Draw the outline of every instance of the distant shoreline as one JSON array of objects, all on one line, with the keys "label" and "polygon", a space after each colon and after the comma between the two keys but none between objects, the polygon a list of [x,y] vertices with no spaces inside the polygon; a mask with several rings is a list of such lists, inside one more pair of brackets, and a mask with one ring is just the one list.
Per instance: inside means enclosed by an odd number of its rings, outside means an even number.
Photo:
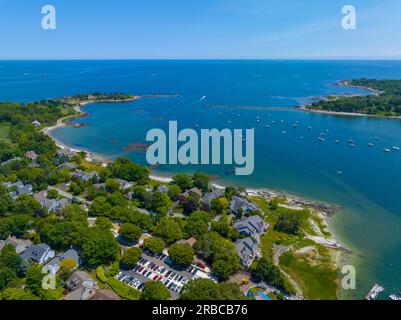
[{"label": "distant shoreline", "polygon": [[[362,117],[379,118],[388,119],[401,120],[401,116],[390,116],[370,114],[365,113],[351,112],[346,112],[325,110],[309,108],[310,104],[304,105],[306,106],[294,107],[297,109],[306,112],[323,114],[330,115],[344,116],[355,117]],[[384,92],[368,87],[363,86],[351,85],[349,80],[341,80],[334,85],[354,88],[364,90],[373,93],[373,95],[378,96]],[[352,95],[352,97],[362,96],[369,95],[361,93],[359,94]],[[345,97],[342,95],[330,95],[333,97]],[[328,98],[329,96],[324,97]]]}]

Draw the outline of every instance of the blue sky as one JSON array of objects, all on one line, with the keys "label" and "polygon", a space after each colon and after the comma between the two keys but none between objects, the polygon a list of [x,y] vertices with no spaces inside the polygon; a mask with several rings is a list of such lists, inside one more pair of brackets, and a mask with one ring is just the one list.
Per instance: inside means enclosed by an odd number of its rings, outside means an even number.
[{"label": "blue sky", "polygon": [[[302,0],[116,0],[112,1],[88,0],[0,0],[0,59],[175,59],[276,58],[401,58],[401,1],[397,0]],[[341,8],[347,4],[355,5],[357,12],[357,30],[347,32],[341,28]],[[41,7],[47,4],[53,4],[57,11],[57,30],[45,31],[41,28]]]}]

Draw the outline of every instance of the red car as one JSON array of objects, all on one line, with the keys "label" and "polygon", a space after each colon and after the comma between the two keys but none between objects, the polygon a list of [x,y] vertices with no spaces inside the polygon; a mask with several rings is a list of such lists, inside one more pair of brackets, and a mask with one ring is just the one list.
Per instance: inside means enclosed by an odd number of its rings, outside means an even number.
[{"label": "red car", "polygon": [[157,275],[153,277],[153,280],[157,281],[157,280],[159,276]]},{"label": "red car", "polygon": [[206,265],[204,263],[200,262],[198,262],[197,265],[199,267],[202,269],[205,269]]}]

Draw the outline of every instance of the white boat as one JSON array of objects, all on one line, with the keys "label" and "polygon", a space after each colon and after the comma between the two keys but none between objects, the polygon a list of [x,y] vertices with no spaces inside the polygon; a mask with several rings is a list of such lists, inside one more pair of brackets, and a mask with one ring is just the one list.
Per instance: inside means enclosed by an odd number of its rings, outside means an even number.
[{"label": "white boat", "polygon": [[297,128],[297,125],[295,124],[293,124],[293,128]]},{"label": "white boat", "polygon": [[335,143],[338,144],[341,142],[339,140],[335,140]]},{"label": "white boat", "polygon": [[351,145],[349,146],[353,148],[357,146],[354,144],[350,144]]},{"label": "white boat", "polygon": [[337,174],[342,175],[344,173],[341,171],[337,171]]},{"label": "white boat", "polygon": [[310,126],[308,126],[308,130],[311,130],[313,128]]},{"label": "white boat", "polygon": [[374,147],[374,144],[373,143],[369,143],[368,146],[370,147]]},{"label": "white boat", "polygon": [[319,136],[318,140],[324,142],[326,140],[324,138],[320,137]]},{"label": "white boat", "polygon": [[270,125],[266,125],[265,128],[271,128],[271,126]]},{"label": "white boat", "polygon": [[348,142],[351,144],[354,144],[354,141],[350,139]]},{"label": "white boat", "polygon": [[384,152],[390,153],[392,151],[389,149],[384,149]]},{"label": "white boat", "polygon": [[392,149],[398,151],[400,150],[400,147],[393,146]]},{"label": "white boat", "polygon": [[231,121],[229,119],[228,123],[231,124]]},{"label": "white boat", "polygon": [[284,134],[288,133],[286,131],[282,131],[283,135]]},{"label": "white boat", "polygon": [[400,297],[395,294],[391,295],[388,297],[392,300],[397,301],[401,301],[401,297]]}]

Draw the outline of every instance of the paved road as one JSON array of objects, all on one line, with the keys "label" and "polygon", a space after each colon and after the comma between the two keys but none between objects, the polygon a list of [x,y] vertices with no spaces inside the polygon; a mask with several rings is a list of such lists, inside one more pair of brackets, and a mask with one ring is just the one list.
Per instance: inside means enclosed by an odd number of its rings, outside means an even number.
[{"label": "paved road", "polygon": [[60,189],[55,187],[49,186],[48,185],[48,190],[51,189],[51,190],[55,190],[62,196],[70,200],[72,200],[74,198],[89,205],[93,202],[89,201],[88,201],[83,198],[76,196],[75,196]]}]

